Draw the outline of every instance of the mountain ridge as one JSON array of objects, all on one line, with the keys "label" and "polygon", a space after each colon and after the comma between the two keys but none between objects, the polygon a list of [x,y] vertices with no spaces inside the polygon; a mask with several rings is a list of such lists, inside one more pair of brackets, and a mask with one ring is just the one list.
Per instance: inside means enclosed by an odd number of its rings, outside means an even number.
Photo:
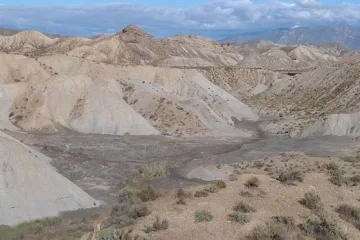
[{"label": "mountain ridge", "polygon": [[356,40],[360,38],[360,29],[344,26],[337,26],[333,27],[325,26],[316,26],[314,27],[300,27],[289,29],[283,28],[275,29],[271,31],[255,35],[253,34],[247,34],[225,38],[219,41],[223,43],[228,42],[246,42],[259,40],[263,40],[272,41],[273,43],[290,45],[307,43],[317,44],[332,43],[337,42],[342,43],[348,47],[355,49],[360,49],[360,42]]}]

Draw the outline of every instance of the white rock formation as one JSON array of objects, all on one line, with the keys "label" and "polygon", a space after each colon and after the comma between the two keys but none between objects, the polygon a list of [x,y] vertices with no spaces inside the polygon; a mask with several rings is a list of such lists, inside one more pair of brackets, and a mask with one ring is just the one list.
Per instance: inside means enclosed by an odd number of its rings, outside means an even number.
[{"label": "white rock formation", "polygon": [[49,163],[51,159],[32,149],[5,134],[0,131],[0,225],[13,225],[25,221],[53,216],[57,216],[64,211],[70,211],[85,208],[90,208],[98,206],[98,202],[73,183],[58,173]]}]

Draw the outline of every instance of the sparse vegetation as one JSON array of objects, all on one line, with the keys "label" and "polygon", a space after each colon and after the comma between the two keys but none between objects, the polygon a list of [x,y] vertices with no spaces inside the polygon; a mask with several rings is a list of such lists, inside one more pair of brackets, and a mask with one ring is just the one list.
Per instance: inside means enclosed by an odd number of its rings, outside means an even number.
[{"label": "sparse vegetation", "polygon": [[255,188],[259,186],[260,184],[260,179],[259,181],[258,177],[254,177],[256,176],[252,177],[246,181],[245,186],[249,188]]},{"label": "sparse vegetation", "polygon": [[[54,217],[36,220],[26,222],[19,224],[15,226],[0,226],[0,239],[9,240],[36,239],[57,239],[58,237],[62,237],[62,239],[77,239],[82,236],[86,232],[88,232],[94,219],[98,216],[96,215],[89,216],[80,217],[72,218],[66,218]],[[62,230],[61,235],[58,235],[55,230],[61,226]]]},{"label": "sparse vegetation", "polygon": [[251,233],[246,239],[251,240],[303,240],[305,239],[301,234],[299,230],[296,227],[292,219],[293,218],[285,217],[273,217],[271,221],[267,222],[265,225],[261,226],[255,227]]},{"label": "sparse vegetation", "polygon": [[227,186],[225,182],[221,180],[217,181],[215,185],[220,189],[223,189],[227,187],[225,186]]},{"label": "sparse vegetation", "polygon": [[235,174],[231,174],[229,177],[229,181],[237,181],[238,179],[238,178]]},{"label": "sparse vegetation", "polygon": [[257,211],[254,208],[248,204],[243,202],[242,200],[241,202],[235,203],[237,204],[233,206],[233,210],[236,212],[248,213],[255,212]]},{"label": "sparse vegetation", "polygon": [[238,212],[234,212],[230,214],[229,213],[228,217],[230,221],[235,222],[242,224],[244,224],[250,221],[248,216],[246,214]]},{"label": "sparse vegetation", "polygon": [[305,220],[305,222],[299,226],[303,233],[307,236],[314,238],[318,240],[340,240],[338,239],[346,240],[348,239],[346,235],[342,232],[336,224],[336,223],[330,220],[322,213],[318,215],[315,215]]},{"label": "sparse vegetation", "polygon": [[209,186],[205,186],[204,191],[211,193],[215,193],[219,191],[219,187],[216,185],[207,185]]},{"label": "sparse vegetation", "polygon": [[321,208],[321,201],[319,196],[313,193],[309,192],[307,193],[305,193],[304,198],[303,198],[299,200],[300,204],[301,204],[306,207],[312,210],[317,210]]},{"label": "sparse vegetation", "polygon": [[154,201],[160,197],[160,193],[157,191],[151,186],[148,186],[144,188],[139,192],[139,196],[142,202]]},{"label": "sparse vegetation", "polygon": [[209,196],[209,192],[208,192],[204,190],[199,190],[201,191],[196,191],[194,195],[194,197],[205,197]]},{"label": "sparse vegetation", "polygon": [[279,176],[278,179],[281,183],[288,184],[292,184],[296,181],[302,182],[303,180],[302,174],[298,171],[294,170],[289,170],[287,171],[282,171]]},{"label": "sparse vegetation", "polygon": [[154,232],[162,230],[164,230],[168,229],[169,225],[169,224],[168,220],[165,219],[161,221],[159,217],[156,217],[155,221],[153,222],[152,226],[149,226],[143,231],[147,233]]},{"label": "sparse vegetation", "polygon": [[349,162],[353,163],[356,162],[360,162],[360,157],[346,156],[342,157],[339,159],[345,162]]},{"label": "sparse vegetation", "polygon": [[353,224],[356,228],[360,230],[360,208],[352,206],[345,204],[344,204],[337,207],[336,212],[339,213],[339,216],[348,222]]},{"label": "sparse vegetation", "polygon": [[199,211],[198,210],[195,214],[195,222],[211,222],[213,220],[213,216],[210,212],[203,210]]},{"label": "sparse vegetation", "polygon": [[143,202],[153,201],[160,197],[161,195],[158,191],[153,188],[153,187],[149,185],[144,187],[139,189],[140,188],[130,187],[128,186],[123,189],[123,191],[127,193],[129,198],[131,199],[131,203],[137,204]]},{"label": "sparse vegetation", "polygon": [[178,190],[176,194],[176,198],[178,199],[176,203],[180,205],[186,205],[186,203],[185,199],[191,198],[192,196],[191,192],[187,192],[185,191],[181,188],[179,189]]},{"label": "sparse vegetation", "polygon": [[152,162],[141,166],[140,172],[142,177],[151,178],[161,178],[167,176],[169,173],[169,167],[167,163],[165,162]]},{"label": "sparse vegetation", "polygon": [[250,198],[255,196],[250,192],[248,191],[241,191],[240,194],[241,196]]}]

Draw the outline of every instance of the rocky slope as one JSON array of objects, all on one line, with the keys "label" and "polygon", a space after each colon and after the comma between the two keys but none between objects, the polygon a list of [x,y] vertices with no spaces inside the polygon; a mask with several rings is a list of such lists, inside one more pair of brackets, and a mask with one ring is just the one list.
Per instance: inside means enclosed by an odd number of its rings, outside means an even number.
[{"label": "rocky slope", "polygon": [[1,168],[0,185],[0,200],[1,198],[0,211],[2,215],[0,218],[0,225],[12,225],[31,220],[43,218],[51,216],[58,216],[61,212],[75,210],[82,208],[90,208],[98,206],[99,203],[78,187],[67,179],[58,173],[49,163],[51,159],[32,149],[5,134],[0,131],[0,164]]},{"label": "rocky slope", "polygon": [[68,129],[84,133],[148,135],[166,134],[175,135],[234,135],[248,136],[252,134],[241,129],[235,129],[233,119],[241,119],[255,120],[259,118],[248,107],[229,93],[212,83],[200,70],[190,69],[176,69],[145,66],[121,67],[95,63],[91,61],[63,55],[56,55],[41,57],[36,59],[7,54],[1,54],[0,59],[8,64],[2,65],[5,76],[1,79],[3,88],[9,93],[3,96],[7,103],[7,108],[2,109],[1,120],[5,128],[16,126],[24,131],[42,131],[51,132]]}]

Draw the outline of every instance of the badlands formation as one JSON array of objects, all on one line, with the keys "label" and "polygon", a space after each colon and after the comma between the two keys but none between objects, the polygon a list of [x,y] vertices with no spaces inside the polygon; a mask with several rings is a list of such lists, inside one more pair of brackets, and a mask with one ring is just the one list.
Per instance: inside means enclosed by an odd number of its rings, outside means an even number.
[{"label": "badlands formation", "polygon": [[[95,208],[100,204],[113,203],[117,193],[108,189],[119,190],[129,183],[129,179],[119,182],[105,178],[123,172],[122,178],[128,177],[146,161],[169,161],[172,168],[187,163],[186,167],[180,168],[167,183],[173,187],[179,187],[180,183],[193,186],[194,182],[186,180],[189,176],[201,178],[201,172],[192,171],[191,167],[202,169],[206,165],[224,162],[231,163],[241,156],[249,162],[263,156],[296,149],[291,145],[309,138],[316,143],[318,137],[330,136],[326,146],[335,146],[330,135],[348,137],[355,141],[360,135],[360,71],[359,52],[338,44],[313,45],[309,44],[287,46],[264,41],[251,42],[242,44],[220,43],[198,36],[177,36],[161,39],[156,39],[135,26],[131,25],[113,36],[100,35],[89,39],[78,37],[47,36],[35,31],[28,31],[0,36],[0,169],[0,225],[13,225],[24,221],[60,215],[64,212],[80,209]],[[204,169],[206,180],[219,178],[230,179],[227,172],[214,173],[214,169]],[[103,182],[96,187],[109,195],[97,195],[86,181]],[[306,144],[298,148],[310,154],[319,152]],[[184,235],[175,231],[172,239],[183,239]],[[348,149],[347,153],[358,154],[354,149]],[[282,146],[284,139],[289,139],[289,144]],[[327,153],[339,156],[333,149]],[[263,149],[251,151],[253,146]],[[93,237],[98,228],[95,223]],[[266,138],[276,135],[280,138]]]}]

